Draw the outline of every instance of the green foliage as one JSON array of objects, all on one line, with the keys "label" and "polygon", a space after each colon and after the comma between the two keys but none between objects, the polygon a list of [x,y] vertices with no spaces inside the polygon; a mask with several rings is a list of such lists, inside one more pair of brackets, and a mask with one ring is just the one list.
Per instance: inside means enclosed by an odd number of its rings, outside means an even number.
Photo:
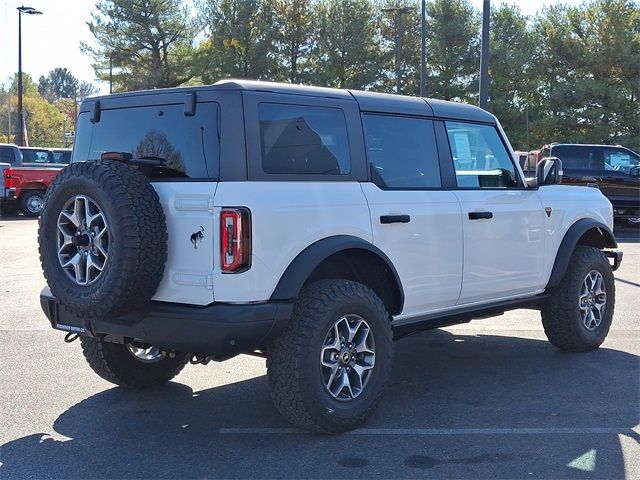
[{"label": "green foliage", "polygon": [[273,79],[278,73],[277,51],[275,43],[278,31],[275,22],[274,2],[270,0],[203,0],[197,5],[206,36],[198,51],[197,72],[205,83],[211,83],[222,77],[264,79]]},{"label": "green foliage", "polygon": [[[396,15],[381,8],[408,7],[412,10],[403,17],[402,94],[419,94],[420,38],[420,0],[195,0],[195,16],[178,0],[98,0],[98,12],[89,24],[98,48],[82,47],[94,57],[96,72],[103,81],[108,79],[109,58],[113,60],[115,91],[216,82],[219,78],[238,77],[395,92]],[[552,141],[620,143],[640,151],[640,5],[637,0],[587,0],[583,5],[570,7],[561,4],[545,8],[534,18],[525,17],[516,6],[494,4],[491,12],[489,110],[500,119],[516,149],[532,149]],[[473,103],[477,102],[480,36],[480,13],[473,8],[469,0],[428,0],[426,96]],[[75,106],[67,101],[74,77],[58,68],[40,80],[40,92],[68,115]],[[38,86],[25,80],[25,95],[38,96]],[[77,88],[79,99],[86,95],[80,83]]]},{"label": "green foliage", "polygon": [[92,21],[87,24],[99,46],[95,48],[83,43],[80,47],[93,57],[96,75],[102,80],[109,80],[109,65],[110,59],[114,70],[113,77],[116,91],[123,91],[177,86],[193,78],[193,39],[196,34],[196,29],[188,8],[183,6],[181,0],[101,0],[96,5],[98,13],[92,15]]},{"label": "green foliage", "polygon": [[379,12],[370,0],[329,0],[315,4],[315,47],[311,53],[315,65],[313,79],[316,84],[339,88],[348,88],[361,89],[375,87],[381,80],[384,66],[380,62],[382,51],[379,35],[380,25]]},{"label": "green foliage", "polygon": [[77,101],[81,101],[88,96],[95,94],[97,90],[95,86],[87,82],[80,82],[67,68],[56,68],[49,72],[47,76],[40,76],[38,84],[38,91],[42,97],[51,102],[56,102],[66,98],[72,98]]},{"label": "green foliage", "polygon": [[535,21],[534,28],[539,46],[536,75],[538,116],[533,125],[535,136],[539,138],[550,137],[555,141],[622,143],[636,150],[640,150],[640,6],[635,2],[620,0],[594,0],[579,8],[558,7],[547,9]]},{"label": "green foliage", "polygon": [[540,145],[531,143],[527,137],[526,125],[529,106],[534,103],[535,79],[532,73],[534,65],[531,53],[535,48],[535,38],[532,32],[528,29],[527,18],[521,14],[517,7],[503,4],[491,12],[490,48],[489,73],[491,80],[489,87],[489,98],[488,109],[501,120],[511,143],[527,150]]},{"label": "green foliage", "polygon": [[[23,74],[23,110],[26,114],[26,120],[29,142],[30,146],[53,147],[58,147],[62,145],[62,132],[64,115],[58,107],[48,101],[39,94],[37,86],[29,74]],[[11,85],[9,89],[0,91],[0,118],[3,124],[0,129],[0,140],[14,143],[18,121],[17,110],[17,74],[11,79]],[[12,128],[9,130],[9,123]]]},{"label": "green foliage", "polygon": [[315,9],[310,0],[276,0],[274,7],[279,14],[276,18],[276,27],[275,44],[277,57],[283,69],[280,79],[295,83],[299,83],[308,78],[312,64],[310,57],[313,45],[313,36]]}]

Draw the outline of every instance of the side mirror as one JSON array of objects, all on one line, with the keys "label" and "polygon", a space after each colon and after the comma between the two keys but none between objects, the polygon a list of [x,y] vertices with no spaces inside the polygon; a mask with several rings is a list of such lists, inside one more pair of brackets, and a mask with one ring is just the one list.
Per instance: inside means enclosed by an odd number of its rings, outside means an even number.
[{"label": "side mirror", "polygon": [[563,172],[562,169],[562,163],[560,159],[556,157],[545,157],[537,164],[536,171],[536,176],[537,184],[540,186],[546,185],[561,184]]}]

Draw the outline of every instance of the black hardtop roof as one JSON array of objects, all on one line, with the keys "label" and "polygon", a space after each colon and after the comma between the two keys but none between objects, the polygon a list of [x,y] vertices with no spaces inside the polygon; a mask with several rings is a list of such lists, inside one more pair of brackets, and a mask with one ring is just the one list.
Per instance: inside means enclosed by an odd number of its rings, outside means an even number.
[{"label": "black hardtop roof", "polygon": [[[234,79],[219,80],[214,85],[182,87],[139,91],[92,97],[85,99],[83,105],[98,101],[107,103],[111,100],[152,95],[195,92],[203,91],[232,90],[252,91],[279,94],[302,95],[357,101],[360,110],[382,113],[398,113],[402,114],[432,116],[451,119],[477,121],[489,123],[495,123],[495,117],[481,108],[467,104],[455,102],[392,94],[301,85],[252,80]],[[89,110],[83,107],[83,111]]]}]

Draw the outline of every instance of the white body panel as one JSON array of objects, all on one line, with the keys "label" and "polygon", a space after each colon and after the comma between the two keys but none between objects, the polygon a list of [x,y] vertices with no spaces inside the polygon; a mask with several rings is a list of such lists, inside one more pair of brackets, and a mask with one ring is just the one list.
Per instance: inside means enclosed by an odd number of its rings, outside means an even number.
[{"label": "white body panel", "polygon": [[[464,270],[461,294],[458,303],[463,304],[487,301],[530,294],[540,291],[547,281],[543,278],[544,264],[544,238],[543,234],[545,214],[539,199],[534,190],[488,190],[459,190],[455,192],[461,204],[464,236]],[[470,212],[493,212],[493,218],[472,220],[468,216]]]},{"label": "white body panel", "polygon": [[[268,301],[285,270],[300,252],[321,239],[337,235],[351,235],[372,243],[382,250],[393,263],[402,281],[405,297],[404,312],[395,319],[395,323],[410,323],[412,318],[426,313],[445,312],[460,305],[481,304],[497,300],[534,295],[543,291],[550,275],[560,243],[567,230],[580,218],[592,218],[612,228],[612,206],[598,189],[544,185],[539,190],[407,191],[383,191],[371,183],[341,182],[189,182],[187,189],[184,182],[154,182],[167,219],[168,234],[168,258],[163,279],[153,300],[206,306],[213,302],[248,303]],[[221,207],[247,206],[251,211],[252,233],[252,268],[237,274],[225,274],[220,271],[219,244],[219,215]],[[410,223],[380,224],[380,215],[410,214]],[[489,220],[469,220],[468,213],[473,211],[492,211],[495,217]],[[194,245],[190,237],[203,227],[203,238]],[[551,216],[545,214],[545,207],[551,207]]]},{"label": "white body panel", "polygon": [[[168,255],[163,278],[153,300],[200,305],[207,305],[214,301],[213,283],[214,253],[213,249],[214,227],[214,214],[213,201],[218,183],[209,182],[153,182],[152,184],[159,196],[166,218],[168,234]],[[191,240],[191,235],[200,231],[204,229],[202,239],[195,244]]]},{"label": "white body panel", "polygon": [[237,274],[224,274],[220,272],[219,261],[217,257],[214,278],[215,301],[226,302],[261,302],[269,299],[283,273],[296,256],[310,245],[324,238],[337,235],[350,235],[372,242],[371,226],[366,200],[358,182],[226,182],[219,184],[215,200],[215,207],[244,206],[250,208],[252,223],[252,264],[250,270]]},{"label": "white body panel", "polygon": [[565,234],[574,223],[583,218],[590,218],[604,224],[613,232],[613,209],[611,203],[601,192],[598,188],[554,185],[540,187],[537,193],[543,208],[548,207],[552,209],[550,217],[545,216],[545,249],[543,277],[546,281],[550,277],[556,255]]},{"label": "white body panel", "polygon": [[[461,289],[463,241],[460,205],[452,191],[428,191],[382,190],[372,183],[361,183],[369,205],[373,230],[373,243],[389,257],[402,280],[405,297],[403,313],[398,319],[453,305],[457,302]],[[379,216],[405,214],[410,216],[410,223],[381,224]]]}]

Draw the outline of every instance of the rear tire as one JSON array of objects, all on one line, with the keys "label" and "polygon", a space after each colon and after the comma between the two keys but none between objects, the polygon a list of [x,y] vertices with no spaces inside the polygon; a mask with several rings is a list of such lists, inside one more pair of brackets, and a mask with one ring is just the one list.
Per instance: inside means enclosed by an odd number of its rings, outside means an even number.
[{"label": "rear tire", "polygon": [[573,352],[584,352],[596,349],[603,343],[609,331],[613,318],[615,299],[615,287],[613,273],[607,257],[597,248],[577,245],[573,253],[566,273],[560,284],[551,290],[549,299],[542,308],[542,321],[546,336],[553,345],[563,350]]},{"label": "rear tire", "polygon": [[84,336],[80,338],[84,356],[90,367],[102,378],[116,385],[133,388],[148,388],[163,385],[179,374],[189,360],[189,354],[176,354],[174,358],[161,355],[159,358],[145,361],[136,356],[132,351],[133,347],[118,343],[111,343],[98,338]]},{"label": "rear tire", "polygon": [[37,190],[32,190],[24,192],[20,199],[21,210],[24,215],[30,217],[35,218],[39,217],[42,211],[43,207],[45,194],[41,191]]},{"label": "rear tire", "polygon": [[270,350],[267,362],[268,376],[274,403],[282,415],[293,424],[308,430],[330,433],[338,433],[352,429],[363,423],[373,412],[390,378],[393,359],[393,342],[389,314],[379,297],[369,288],[359,283],[343,280],[322,280],[304,287],[296,303],[290,324]]}]

